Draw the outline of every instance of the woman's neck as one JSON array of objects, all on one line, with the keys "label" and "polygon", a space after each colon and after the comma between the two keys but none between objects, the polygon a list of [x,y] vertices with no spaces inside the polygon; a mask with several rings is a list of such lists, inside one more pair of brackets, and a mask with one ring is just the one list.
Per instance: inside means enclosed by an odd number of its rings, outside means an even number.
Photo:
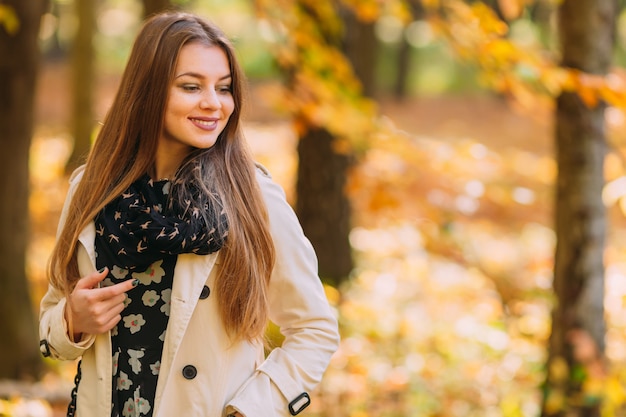
[{"label": "woman's neck", "polygon": [[192,150],[188,147],[184,146],[169,146],[165,143],[161,142],[157,148],[156,156],[154,164],[154,172],[150,174],[154,180],[167,179],[172,179],[188,154]]}]

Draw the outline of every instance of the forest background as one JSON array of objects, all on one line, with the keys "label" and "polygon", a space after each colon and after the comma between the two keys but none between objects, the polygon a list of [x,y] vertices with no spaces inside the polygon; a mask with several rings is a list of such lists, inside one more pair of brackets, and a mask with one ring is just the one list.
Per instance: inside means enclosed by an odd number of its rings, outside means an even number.
[{"label": "forest background", "polygon": [[[169,5],[208,16],[232,36],[250,83],[244,131],[256,157],[285,189],[319,255],[321,276],[340,320],[342,341],[307,416],[488,416],[626,416],[626,294],[625,177],[626,89],[626,14],[622,1],[592,0],[499,0],[489,1],[429,0],[255,1],[179,0]],[[169,1],[61,0],[23,2],[0,1],[0,117],[3,223],[0,279],[3,340],[0,344],[0,416],[63,416],[77,364],[39,360],[34,324],[40,299],[47,287],[45,271],[71,169],[83,156],[112,99],[132,41],[143,17]],[[31,135],[17,142],[12,134],[13,91],[3,83],[20,71],[34,74]],[[35,16],[39,60],[28,67],[10,47],[29,26],[27,12]],[[18,163],[26,168],[28,221],[15,195]],[[16,260],[23,239],[24,265]],[[28,303],[18,296],[21,287],[27,288]],[[40,3],[39,12],[25,9]],[[27,152],[12,152],[20,144]]]}]

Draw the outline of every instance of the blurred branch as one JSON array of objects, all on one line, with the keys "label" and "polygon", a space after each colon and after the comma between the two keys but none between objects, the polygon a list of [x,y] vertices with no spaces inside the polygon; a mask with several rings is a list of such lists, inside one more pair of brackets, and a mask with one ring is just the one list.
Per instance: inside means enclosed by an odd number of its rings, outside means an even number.
[{"label": "blurred branch", "polygon": [[560,65],[556,53],[550,53],[536,45],[522,45],[507,37],[510,27],[493,10],[484,3],[479,1],[470,4],[459,0],[424,0],[429,22],[438,34],[445,39],[455,53],[461,60],[473,64],[481,70],[481,81],[492,90],[505,94],[524,105],[531,106],[538,96],[556,97],[562,92],[575,92],[588,107],[594,107],[602,100],[613,106],[626,109],[626,85],[624,74],[616,68],[610,74],[596,74]]}]

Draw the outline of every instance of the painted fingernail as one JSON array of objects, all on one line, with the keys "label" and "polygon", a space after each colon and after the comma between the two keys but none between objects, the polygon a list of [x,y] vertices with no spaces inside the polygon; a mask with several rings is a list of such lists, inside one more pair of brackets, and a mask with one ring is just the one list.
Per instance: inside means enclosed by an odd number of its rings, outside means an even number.
[{"label": "painted fingernail", "polygon": [[99,272],[97,273],[101,273],[100,274],[104,272],[106,268],[107,267],[103,267],[97,271]]},{"label": "painted fingernail", "polygon": [[136,287],[139,283],[140,281],[138,279],[134,279],[132,283],[133,287]]}]

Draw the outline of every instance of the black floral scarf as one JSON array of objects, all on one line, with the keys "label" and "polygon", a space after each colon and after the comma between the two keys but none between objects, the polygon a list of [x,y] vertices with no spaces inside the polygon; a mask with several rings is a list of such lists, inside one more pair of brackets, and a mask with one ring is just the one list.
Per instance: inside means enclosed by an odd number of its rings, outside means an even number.
[{"label": "black floral scarf", "polygon": [[[116,265],[129,271],[143,271],[156,261],[167,255],[175,255],[183,253],[208,254],[218,251],[224,244],[227,236],[227,227],[218,227],[228,224],[224,211],[208,225],[200,211],[207,208],[193,207],[190,201],[181,204],[168,198],[171,182],[166,180],[154,181],[146,174],[133,183],[124,193],[107,205],[96,218],[96,239],[105,244],[99,245],[99,251],[104,250],[108,253],[97,254],[107,259],[107,263]],[[217,230],[226,230],[220,235]]]}]

